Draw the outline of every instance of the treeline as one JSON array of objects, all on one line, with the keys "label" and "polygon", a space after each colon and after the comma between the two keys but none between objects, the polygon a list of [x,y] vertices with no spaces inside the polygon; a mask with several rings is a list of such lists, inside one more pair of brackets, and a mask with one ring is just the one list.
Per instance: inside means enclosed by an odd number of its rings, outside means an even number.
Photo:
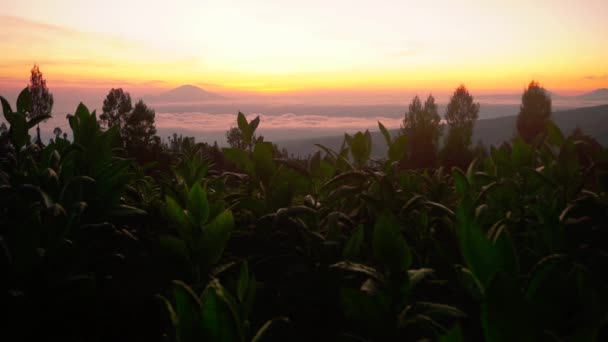
[{"label": "treeline", "polygon": [[[0,305],[4,339],[84,341],[381,341],[406,340],[473,341],[594,341],[608,338],[608,149],[591,144],[580,132],[566,137],[551,121],[547,95],[535,82],[524,91],[517,133],[512,140],[479,154],[471,147],[470,132],[479,108],[463,86],[457,89],[446,112],[446,147],[439,148],[440,117],[431,96],[423,103],[415,97],[404,120],[402,134],[394,136],[379,122],[388,149],[385,160],[371,160],[371,133],[347,134],[339,151],[319,145],[319,151],[307,158],[291,159],[255,133],[261,121],[238,113],[236,128],[228,132],[233,146],[221,149],[175,135],[166,143],[158,142],[153,125],[154,112],[144,104],[131,107],[128,93],[111,90],[99,118],[82,104],[68,117],[72,139],[58,136],[46,145],[29,134],[48,114],[34,115],[37,87],[31,85],[20,93],[15,108],[0,96],[4,117],[8,124],[0,139]],[[472,160],[463,167],[442,168],[441,163],[461,163]]]}]

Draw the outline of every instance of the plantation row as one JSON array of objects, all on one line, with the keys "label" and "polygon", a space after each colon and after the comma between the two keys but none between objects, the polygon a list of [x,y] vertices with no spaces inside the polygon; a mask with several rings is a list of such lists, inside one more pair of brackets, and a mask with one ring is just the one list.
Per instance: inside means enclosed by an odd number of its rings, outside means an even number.
[{"label": "plantation row", "polygon": [[369,132],[347,135],[339,152],[320,146],[318,152],[305,160],[281,158],[273,144],[254,138],[259,118],[249,121],[240,112],[237,119],[241,145],[214,152],[185,140],[162,162],[140,165],[120,147],[118,126],[102,129],[95,114],[81,104],[69,118],[73,141],[58,137],[46,146],[32,143],[29,133],[45,117],[27,118],[31,105],[26,89],[18,99],[15,112],[4,98],[0,98],[9,130],[0,138],[0,285],[5,336],[17,336],[17,340],[110,341],[281,341],[296,340],[384,341],[388,340],[491,341],[592,341],[608,339],[608,150],[572,136],[566,137],[548,120],[541,135],[529,143],[520,138],[491,149],[487,156],[479,155],[465,168],[408,169],[403,162],[408,152],[408,136],[394,137],[379,123],[388,147],[387,160],[370,160],[371,140]]}]

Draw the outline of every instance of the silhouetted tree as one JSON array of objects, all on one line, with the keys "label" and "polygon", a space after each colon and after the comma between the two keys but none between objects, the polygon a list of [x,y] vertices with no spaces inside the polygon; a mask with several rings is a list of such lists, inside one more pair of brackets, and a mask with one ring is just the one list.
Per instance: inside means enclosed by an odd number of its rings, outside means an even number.
[{"label": "silhouetted tree", "polygon": [[[31,98],[31,106],[27,116],[31,119],[42,116],[50,116],[54,102],[53,96],[49,91],[46,85],[46,81],[43,77],[43,75],[36,63],[31,70],[31,75],[28,87]],[[41,142],[39,125],[37,125],[37,136],[36,143],[40,144]]]},{"label": "silhouetted tree", "polygon": [[109,128],[114,126],[118,126],[121,132],[125,123],[127,116],[132,110],[133,108],[130,94],[121,88],[116,89],[112,88],[107,95],[103,103],[102,112],[100,116],[100,125]]},{"label": "silhouetted tree", "polygon": [[0,125],[0,136],[8,132],[8,129],[5,123],[3,121]]},{"label": "silhouetted tree", "polygon": [[477,120],[480,107],[479,103],[475,103],[472,97],[464,85],[460,85],[454,92],[446,109],[445,119],[449,128],[442,152],[442,161],[444,166],[457,166],[462,168],[468,165],[473,157],[473,153],[471,149],[472,143],[472,137],[475,121]]},{"label": "silhouetted tree", "polygon": [[546,124],[551,118],[551,112],[552,110],[550,97],[545,90],[537,81],[531,81],[527,88],[522,95],[522,102],[517,120],[517,132],[526,142],[530,143],[541,133],[545,131]]},{"label": "silhouetted tree", "polygon": [[227,132],[226,130],[226,135],[227,141],[230,147],[235,148],[246,149],[250,147],[252,148],[258,143],[264,142],[264,136],[260,135],[253,134],[251,141],[251,147],[245,140],[244,142],[242,131],[237,127],[231,127]]},{"label": "silhouetted tree", "polygon": [[55,127],[53,131],[54,136],[55,134],[56,139],[59,139],[62,134],[63,133],[61,128],[59,127]]},{"label": "silhouetted tree", "polygon": [[227,132],[226,130],[226,135],[227,141],[230,147],[235,148],[245,149],[246,146],[244,144],[241,137],[241,132],[238,127],[231,127]]},{"label": "silhouetted tree", "polygon": [[129,113],[126,117],[122,131],[122,134],[125,145],[125,147],[131,156],[136,156],[146,149],[147,145],[151,143],[156,133],[155,122],[155,111],[147,106],[141,99],[135,105],[131,113]]},{"label": "silhouetted tree", "polygon": [[402,166],[417,168],[426,168],[435,167],[437,160],[437,150],[438,140],[441,133],[440,119],[434,97],[429,95],[423,106],[418,96],[414,97],[408,111],[405,115],[401,129],[402,133],[408,137],[408,150],[402,163]]}]

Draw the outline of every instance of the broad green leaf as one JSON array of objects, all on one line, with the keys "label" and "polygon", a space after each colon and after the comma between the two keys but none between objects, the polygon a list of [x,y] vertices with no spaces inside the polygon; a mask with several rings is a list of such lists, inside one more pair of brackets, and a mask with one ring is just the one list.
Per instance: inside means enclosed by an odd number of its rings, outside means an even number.
[{"label": "broad green leaf", "polygon": [[167,212],[169,219],[173,224],[176,228],[179,234],[182,239],[189,239],[191,235],[191,231],[190,224],[188,218],[186,214],[179,204],[170,196],[166,196],[166,200]]},{"label": "broad green leaf", "polygon": [[239,276],[237,284],[237,296],[240,302],[244,302],[245,296],[250,285],[249,286],[249,281],[250,273],[249,275],[248,261],[244,261],[241,267]]},{"label": "broad green leaf", "polygon": [[380,332],[394,324],[389,317],[390,312],[387,306],[388,303],[384,303],[378,296],[372,296],[356,289],[346,288],[340,289],[340,301],[346,318],[356,324],[376,330]]},{"label": "broad green leaf", "polygon": [[453,168],[452,169],[452,176],[454,180],[454,184],[457,192],[460,196],[465,196],[468,192],[470,187],[469,182],[467,178],[463,172],[459,168],[455,167]]},{"label": "broad green leaf", "polygon": [[220,259],[226,244],[229,238],[234,225],[234,219],[230,210],[225,210],[212,220],[209,224],[205,226],[199,244],[199,248],[201,255],[200,264],[204,266],[209,267],[214,264]]},{"label": "broad green leaf", "polygon": [[173,281],[173,292],[176,304],[175,305],[175,311],[177,318],[176,333],[178,342],[186,342],[203,341],[205,337],[204,327],[202,324],[201,309],[199,300],[190,287],[181,281]]},{"label": "broad green leaf", "polygon": [[495,248],[496,249],[498,258],[501,260],[501,269],[510,274],[515,276],[519,274],[519,260],[517,255],[516,248],[509,232],[503,227],[499,232],[494,242]]},{"label": "broad green leaf", "polygon": [[260,117],[258,116],[256,116],[256,118],[250,121],[249,124],[249,129],[252,135],[254,133],[258,126],[260,122]]},{"label": "broad green leaf", "polygon": [[394,161],[398,161],[402,160],[404,156],[407,149],[407,145],[408,139],[406,135],[399,135],[390,146],[388,150],[388,154],[389,160]]},{"label": "broad green leaf", "polygon": [[237,120],[238,127],[242,132],[248,130],[249,125],[247,120],[244,114],[238,111]]},{"label": "broad green leaf", "polygon": [[32,112],[31,111],[31,94],[28,87],[25,87],[20,93],[17,100],[17,112],[24,114]]},{"label": "broad green leaf", "polygon": [[230,307],[228,302],[220,292],[216,286],[209,286],[205,291],[201,299],[201,310],[202,322],[201,326],[204,332],[204,338],[198,341],[220,341],[232,342],[241,340],[239,326],[236,320],[236,315]]},{"label": "broad green leaf", "polygon": [[378,125],[381,132],[385,139],[387,147],[390,147],[392,144],[392,140],[391,136],[389,132],[383,124],[379,121],[378,120]]},{"label": "broad green leaf", "polygon": [[371,153],[371,137],[370,133],[366,129],[366,133],[358,132],[350,139],[349,145],[351,153],[353,160],[357,166],[361,168],[366,165],[369,160]]},{"label": "broad green leaf", "polygon": [[447,333],[439,337],[439,342],[464,342],[465,340],[461,329],[459,325],[456,325],[450,329]]},{"label": "broad green leaf", "polygon": [[500,342],[525,341],[533,341],[537,340],[536,332],[534,329],[534,318],[531,310],[528,304],[525,300],[515,278],[499,271],[492,279],[488,285],[485,294],[485,300],[482,306],[482,311],[481,315],[483,331],[487,341]]},{"label": "broad green leaf", "polygon": [[209,205],[206,192],[202,188],[202,187],[198,181],[192,187],[189,192],[187,205],[188,213],[193,220],[194,220],[194,224],[200,228],[207,222],[209,214]]},{"label": "broad green leaf", "polygon": [[0,101],[2,104],[3,114],[5,118],[5,119],[10,125],[12,116],[11,117],[12,112],[13,114],[12,109],[9,103],[4,97],[0,96]]},{"label": "broad green leaf", "polygon": [[347,242],[344,248],[343,254],[344,258],[350,260],[354,260],[358,258],[360,254],[361,248],[363,244],[364,238],[364,229],[362,225],[359,225],[353,232],[351,236]]},{"label": "broad green leaf", "polygon": [[16,113],[18,114],[13,115],[10,130],[11,136],[10,134],[11,141],[16,150],[20,150],[24,146],[30,142],[30,137],[28,133],[28,129],[26,120],[25,115],[20,113]]},{"label": "broad green leaf", "polygon": [[556,146],[560,146],[564,143],[565,139],[564,135],[563,134],[559,128],[552,120],[548,120],[546,124],[547,136],[548,141],[552,144]]},{"label": "broad green leaf", "polygon": [[30,119],[27,123],[28,129],[30,129],[42,122],[51,118],[51,116],[49,115],[39,115],[35,117]]},{"label": "broad green leaf", "polygon": [[462,202],[458,209],[457,219],[460,247],[465,261],[468,267],[483,286],[488,284],[492,276],[501,266],[498,260],[497,253],[491,241],[485,235],[469,216],[465,204]]},{"label": "broad green leaf", "polygon": [[267,183],[271,179],[275,172],[275,165],[273,159],[274,150],[272,144],[268,142],[264,142],[262,143],[257,143],[252,154],[252,159],[254,164],[255,174],[262,180]]},{"label": "broad green leaf", "polygon": [[372,247],[375,258],[384,266],[393,273],[399,273],[406,270],[410,267],[412,260],[411,253],[401,232],[399,223],[392,213],[387,211],[382,214],[378,218],[374,226],[374,230],[372,240]]},{"label": "broad green leaf", "polygon": [[289,319],[285,317],[278,317],[272,319],[268,321],[257,331],[255,335],[252,339],[251,342],[260,342],[267,338],[268,338],[273,341],[272,337],[268,337],[269,333],[271,333],[272,332],[271,327],[275,325],[280,322],[287,323],[289,323]]},{"label": "broad green leaf", "polygon": [[163,235],[159,237],[159,244],[162,251],[164,251],[172,257],[178,260],[186,263],[190,261],[189,251],[184,241],[174,236],[170,235]]},{"label": "broad green leaf", "polygon": [[222,148],[223,152],[225,156],[228,160],[232,162],[243,171],[249,175],[254,175],[254,164],[250,158],[247,152],[241,149],[237,148]]}]

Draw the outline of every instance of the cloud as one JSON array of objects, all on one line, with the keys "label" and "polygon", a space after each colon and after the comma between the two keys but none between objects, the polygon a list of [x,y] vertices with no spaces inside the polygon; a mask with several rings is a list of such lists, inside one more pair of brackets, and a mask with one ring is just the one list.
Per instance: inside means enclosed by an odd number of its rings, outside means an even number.
[{"label": "cloud", "polygon": [[[259,131],[274,130],[305,129],[320,129],[324,130],[333,129],[355,130],[376,129],[379,120],[388,128],[397,128],[400,126],[402,119],[382,116],[358,117],[334,117],[322,115],[297,115],[293,113],[286,113],[278,115],[269,115],[259,114],[261,120]],[[204,132],[210,132],[225,131],[232,126],[236,126],[236,116],[233,114],[212,114],[196,112],[188,113],[156,113],[156,126],[160,128],[183,129]],[[249,114],[253,117],[258,114]]]},{"label": "cloud", "polygon": [[583,77],[582,80],[608,80],[608,73],[604,73],[606,74],[592,75],[588,75]]}]

